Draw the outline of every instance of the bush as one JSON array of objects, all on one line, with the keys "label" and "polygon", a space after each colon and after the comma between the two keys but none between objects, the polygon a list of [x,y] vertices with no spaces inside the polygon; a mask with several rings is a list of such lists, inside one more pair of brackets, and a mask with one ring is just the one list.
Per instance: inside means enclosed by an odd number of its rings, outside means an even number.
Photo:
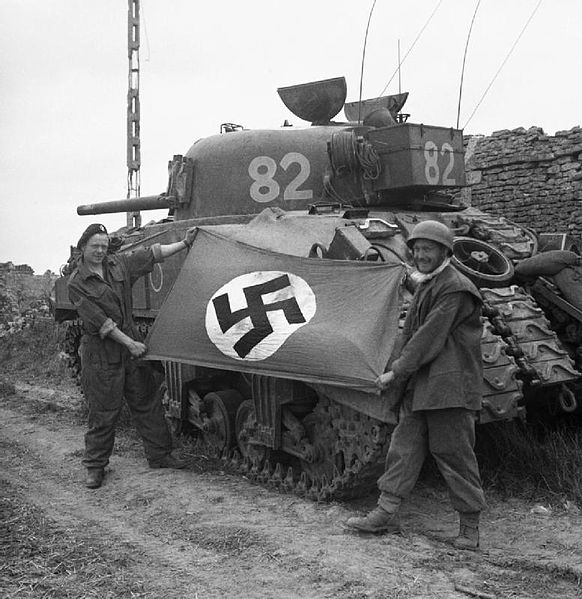
[{"label": "bush", "polygon": [[59,348],[64,338],[64,330],[60,325],[56,325],[52,318],[39,317],[24,322],[22,326],[0,337],[0,372],[9,378],[20,377],[57,381],[70,377],[66,367],[66,363]]}]

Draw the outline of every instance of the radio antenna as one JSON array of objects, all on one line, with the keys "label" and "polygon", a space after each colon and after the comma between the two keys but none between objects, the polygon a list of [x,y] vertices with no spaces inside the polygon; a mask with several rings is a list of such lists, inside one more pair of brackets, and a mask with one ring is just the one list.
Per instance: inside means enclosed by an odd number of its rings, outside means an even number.
[{"label": "radio antenna", "polygon": [[373,0],[373,3],[370,10],[366,29],[365,34],[362,56],[361,67],[360,81],[359,90],[358,115],[358,122],[361,122],[362,93],[363,83],[364,68],[366,48],[368,34],[371,20],[372,16],[377,0]]},{"label": "radio antenna", "polygon": [[463,58],[461,74],[459,90],[459,94],[457,114],[456,128],[459,128],[460,115],[463,84],[465,65],[469,42],[473,26],[476,16],[481,0],[478,0],[473,15],[470,25],[466,41]]},{"label": "radio antenna", "polygon": [[525,31],[543,1],[539,0],[537,4],[532,11],[527,21],[524,25],[518,36],[511,47],[489,84],[485,90],[470,116],[463,127],[463,129],[466,127],[473,117],[501,71],[510,57]]},{"label": "radio antenna", "polygon": [[397,50],[398,48],[398,89],[399,95],[401,92],[401,68],[400,70],[401,62],[400,43],[400,39],[398,39]]},{"label": "radio antenna", "polygon": [[395,75],[399,72],[401,64],[405,61],[407,57],[413,49],[416,44],[439,8],[443,1],[444,0],[440,0],[417,35],[415,39],[403,58],[402,61],[398,60],[398,65],[396,69],[385,86],[382,91],[379,95],[382,96],[386,91],[388,87],[392,81]]}]

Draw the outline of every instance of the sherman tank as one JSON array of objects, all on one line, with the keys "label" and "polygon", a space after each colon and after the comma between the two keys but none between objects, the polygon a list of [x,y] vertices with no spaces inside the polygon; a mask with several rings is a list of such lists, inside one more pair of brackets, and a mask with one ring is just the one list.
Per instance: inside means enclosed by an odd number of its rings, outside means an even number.
[{"label": "sherman tank", "polygon": [[[200,228],[191,253],[172,257],[134,285],[134,316],[148,336],[149,355],[161,372],[158,391],[175,432],[187,429],[246,476],[319,500],[346,498],[367,492],[382,470],[397,408],[397,393],[377,395],[369,385],[386,364],[388,355],[372,356],[375,365],[370,369],[361,346],[392,348],[412,290],[411,256],[405,242],[415,224],[427,219],[443,221],[455,234],[452,263],[478,286],[483,297],[483,407],[477,418],[480,424],[544,414],[577,412],[582,360],[582,308],[562,293],[557,276],[564,266],[580,265],[576,244],[542,247],[539,235],[502,217],[462,204],[465,181],[463,134],[461,130],[414,123],[402,112],[407,93],[347,103],[344,77],[277,89],[286,107],[311,126],[252,131],[231,123],[222,124],[219,134],[196,141],[184,155],[175,155],[168,163],[168,189],[159,195],[79,206],[78,215],[167,209],[167,218],[136,228],[122,227],[111,236],[111,251],[130,251],[147,244],[178,241],[191,226]],[[309,281],[312,273],[325,287],[333,282],[327,327],[291,310],[298,281]],[[75,261],[74,251],[56,286],[56,319],[69,322],[68,349],[75,365],[79,323],[67,296],[66,279]],[[391,281],[390,313],[380,334],[370,319],[372,298],[382,291],[373,281]],[[263,355],[254,351],[273,333],[275,312],[294,326]],[[224,290],[241,280],[247,303],[259,302],[261,315],[251,316]],[[246,320],[253,325],[228,351],[219,345],[228,331]],[[270,275],[251,285],[246,278],[257,271]],[[333,120],[343,108],[345,120]],[[352,292],[359,291],[354,310]]]}]

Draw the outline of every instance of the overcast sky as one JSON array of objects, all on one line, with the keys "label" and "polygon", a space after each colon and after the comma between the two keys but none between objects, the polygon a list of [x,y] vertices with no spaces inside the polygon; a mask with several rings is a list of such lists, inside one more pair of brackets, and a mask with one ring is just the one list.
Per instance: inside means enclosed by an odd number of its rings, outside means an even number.
[{"label": "overcast sky", "polygon": [[[125,214],[77,217],[76,205],[126,197],[127,1],[119,0],[0,0],[0,262],[28,263],[41,275],[47,268],[57,272],[86,226],[98,218],[111,230],[125,225]],[[218,133],[222,122],[236,122],[248,128],[278,128],[286,118],[297,126],[306,125],[286,110],[275,90],[279,87],[345,75],[349,101],[358,100],[363,42],[372,1],[336,0],[211,0],[142,0],[140,101],[142,154],[141,195],[152,195],[166,190],[168,160],[175,154],[184,154],[196,139]],[[460,123],[466,134],[488,134],[501,129],[538,126],[550,134],[581,125],[582,81],[579,68],[582,44],[582,0],[543,0],[510,56],[506,58],[540,0],[482,0],[476,15],[466,61]],[[363,81],[363,98],[380,96],[396,69],[400,42],[402,90],[411,93],[406,108],[411,121],[444,126],[456,126],[459,86],[464,48],[477,0],[377,0],[369,31]],[[399,83],[396,75],[384,93],[398,93]],[[482,100],[482,96],[505,60],[505,65]],[[144,213],[145,221],[157,213]]]}]

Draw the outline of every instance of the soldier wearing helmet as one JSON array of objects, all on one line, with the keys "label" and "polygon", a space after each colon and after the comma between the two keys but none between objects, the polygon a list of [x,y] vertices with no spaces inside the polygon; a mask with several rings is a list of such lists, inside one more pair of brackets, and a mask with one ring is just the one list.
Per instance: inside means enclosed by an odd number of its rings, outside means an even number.
[{"label": "soldier wearing helmet", "polygon": [[449,494],[454,508],[460,514],[460,531],[453,543],[459,549],[476,549],[479,545],[479,515],[486,505],[474,450],[476,413],[481,407],[482,363],[480,343],[482,328],[480,317],[482,300],[477,288],[450,264],[453,247],[453,234],[445,224],[430,219],[417,224],[407,241],[412,253],[416,269],[412,276],[417,285],[407,314],[398,348],[391,357],[388,370],[377,379],[380,390],[392,385],[400,385],[402,392],[399,421],[393,433],[386,461],[386,471],[377,482],[381,493],[376,508],[364,517],[353,517],[346,522],[349,527],[369,532],[399,532],[398,511],[402,500],[408,496],[415,485],[425,458],[430,451],[449,488]]}]

